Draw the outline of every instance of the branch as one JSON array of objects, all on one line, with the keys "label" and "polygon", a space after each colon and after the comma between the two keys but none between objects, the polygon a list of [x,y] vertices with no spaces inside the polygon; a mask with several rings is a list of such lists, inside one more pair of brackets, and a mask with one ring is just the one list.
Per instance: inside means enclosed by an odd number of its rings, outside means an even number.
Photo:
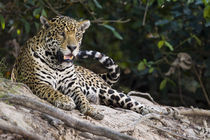
[{"label": "branch", "polygon": [[205,98],[209,106],[210,106],[210,98],[209,100],[208,94],[205,88],[201,78],[201,74],[198,73],[195,67],[195,65],[193,65],[193,70],[196,75],[196,76],[198,79],[202,90]]},{"label": "branch", "polygon": [[44,139],[44,138],[34,133],[33,133],[26,131],[23,129],[17,126],[12,125],[3,121],[1,121],[0,125],[0,129],[2,130],[9,131],[9,132],[18,134],[22,136],[27,139],[36,140],[40,140]]},{"label": "branch", "polygon": [[148,13],[149,2],[147,2],[144,14],[142,25],[143,27],[145,25],[146,21],[147,11]]},{"label": "branch", "polygon": [[210,117],[210,111],[209,110],[199,109],[193,108],[189,109],[185,109],[181,108],[180,110],[179,108],[179,113],[182,115],[193,115],[202,116],[206,116]]},{"label": "branch", "polygon": [[51,11],[53,12],[57,15],[62,15],[57,11],[55,10],[48,0],[45,0],[45,1],[47,4],[49,9],[53,10]]},{"label": "branch", "polygon": [[21,105],[25,107],[40,111],[40,112],[45,113],[61,120],[67,125],[80,131],[87,132],[97,135],[106,137],[111,139],[118,140],[136,140],[130,136],[123,134],[105,127],[93,125],[93,124],[85,122],[83,122],[64,113],[57,108],[54,107],[44,103],[39,102],[31,98],[21,95],[16,95],[9,93],[0,92],[1,100],[6,101],[8,101],[12,103]]},{"label": "branch", "polygon": [[104,20],[100,18],[99,19],[91,20],[91,23],[102,23],[106,22],[111,23],[109,22],[116,23],[126,23],[130,21],[130,19],[122,20],[123,19],[111,20]]}]

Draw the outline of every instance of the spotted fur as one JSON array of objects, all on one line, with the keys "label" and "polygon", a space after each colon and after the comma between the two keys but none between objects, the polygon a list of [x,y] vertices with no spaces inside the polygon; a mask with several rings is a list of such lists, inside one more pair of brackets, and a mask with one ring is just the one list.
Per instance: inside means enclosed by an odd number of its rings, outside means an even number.
[{"label": "spotted fur", "polygon": [[120,69],[118,65],[116,64],[115,63],[111,58],[102,53],[95,51],[91,51],[93,50],[89,51],[85,50],[86,51],[80,51],[77,56],[78,58],[83,59],[90,58],[98,60],[106,69],[107,67],[108,73],[99,74],[100,77],[102,77],[102,79],[106,82],[111,85],[117,83],[119,79],[120,75]]},{"label": "spotted fur", "polygon": [[[103,115],[92,107],[89,102],[90,101],[97,103],[103,103],[101,104],[116,106],[132,110],[142,114],[155,111],[154,109],[146,106],[136,101],[122,92],[112,89],[110,85],[97,74],[83,67],[75,65],[73,58],[77,56],[79,52],[83,34],[90,24],[90,22],[86,20],[80,22],[65,16],[59,16],[48,21],[46,18],[42,17],[40,19],[43,26],[39,33],[26,42],[25,46],[23,46],[17,59],[16,60],[12,73],[12,80],[25,83],[32,91],[36,95],[62,109],[71,110],[76,107],[82,113],[90,116],[96,119],[103,119]],[[109,58],[110,63],[115,64]],[[106,62],[101,60],[102,63]],[[107,67],[109,68],[108,64],[107,62]]]}]

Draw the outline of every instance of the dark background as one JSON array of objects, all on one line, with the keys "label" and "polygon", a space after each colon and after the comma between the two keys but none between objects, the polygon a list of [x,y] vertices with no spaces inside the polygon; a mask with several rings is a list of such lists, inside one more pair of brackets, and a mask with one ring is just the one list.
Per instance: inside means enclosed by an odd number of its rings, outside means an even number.
[{"label": "dark background", "polygon": [[[76,19],[90,19],[91,25],[84,37],[82,45],[82,50],[96,50],[104,53],[114,59],[116,63],[120,65],[121,69],[121,78],[119,83],[114,87],[127,92],[134,89],[143,92],[149,92],[158,103],[176,106],[192,106],[206,108],[210,108],[210,92],[210,35],[210,3],[206,0],[112,0],[107,1],[103,0],[10,0],[1,0],[0,5],[0,77],[9,78],[12,66],[20,48],[26,40],[36,34],[40,28],[39,18],[41,14],[49,19],[59,14],[73,17]],[[184,52],[191,56],[192,60],[192,67],[188,70],[184,70],[178,67],[175,72],[169,76],[164,75],[169,69],[179,52]],[[90,61],[83,61],[83,65],[97,72],[104,71],[96,61],[88,60]]]}]

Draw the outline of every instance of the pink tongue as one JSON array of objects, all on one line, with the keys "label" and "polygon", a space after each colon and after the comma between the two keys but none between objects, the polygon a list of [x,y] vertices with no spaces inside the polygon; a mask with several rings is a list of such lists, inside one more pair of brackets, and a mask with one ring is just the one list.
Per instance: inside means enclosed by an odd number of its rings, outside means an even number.
[{"label": "pink tongue", "polygon": [[73,56],[64,56],[64,60],[68,60],[71,59],[69,60],[73,59]]}]

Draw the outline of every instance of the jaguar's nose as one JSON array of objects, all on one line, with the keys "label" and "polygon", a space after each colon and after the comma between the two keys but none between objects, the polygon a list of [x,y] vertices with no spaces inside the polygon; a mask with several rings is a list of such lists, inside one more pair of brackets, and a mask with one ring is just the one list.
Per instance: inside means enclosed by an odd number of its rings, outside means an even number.
[{"label": "jaguar's nose", "polygon": [[76,46],[72,46],[68,45],[67,48],[72,51],[74,51],[76,48]]}]

